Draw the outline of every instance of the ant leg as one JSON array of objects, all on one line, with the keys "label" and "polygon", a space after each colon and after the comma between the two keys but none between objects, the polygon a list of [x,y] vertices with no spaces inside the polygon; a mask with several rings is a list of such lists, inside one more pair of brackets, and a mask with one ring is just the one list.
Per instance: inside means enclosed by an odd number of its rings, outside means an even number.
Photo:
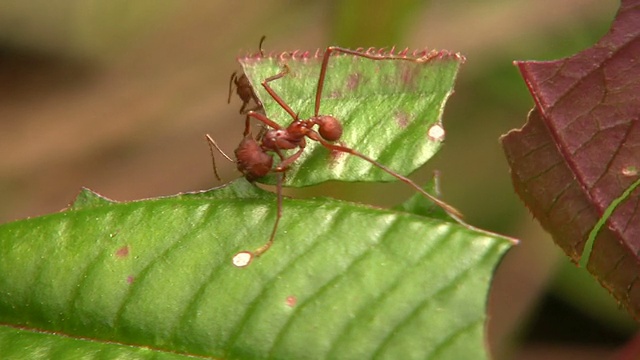
[{"label": "ant leg", "polygon": [[267,251],[273,244],[279,223],[280,219],[282,216],[282,205],[283,201],[282,192],[282,185],[284,180],[285,174],[284,172],[278,172],[277,191],[277,211],[276,218],[269,240],[263,245],[259,248],[254,251],[253,254],[254,257],[258,257]]},{"label": "ant leg", "polygon": [[260,40],[259,45],[259,52],[261,57],[264,57],[264,52],[262,47],[263,43],[267,36],[263,35]]},{"label": "ant leg", "polygon": [[263,106],[260,100],[259,100],[256,95],[255,98],[252,94],[252,97],[256,105],[246,112],[251,111],[255,112],[263,110]]},{"label": "ant leg", "polygon": [[278,165],[274,170],[276,172],[282,172],[287,170],[289,166],[293,163],[300,157],[304,150],[306,146],[306,142],[303,137],[299,145],[299,150],[288,158],[282,158],[284,157],[280,154],[279,150],[277,151],[281,158],[281,162]]},{"label": "ant leg", "polygon": [[319,112],[321,98],[323,90],[329,59],[334,52],[367,58],[367,59],[378,60],[382,60],[389,59],[393,60],[416,61],[415,59],[400,56],[388,55],[370,54],[366,52],[331,46],[325,50],[323,57],[316,93],[314,113],[314,116],[318,116]]},{"label": "ant leg", "polygon": [[218,181],[222,181],[217,171],[213,149],[214,146],[226,159],[232,162],[234,162],[217,144],[209,134],[206,134],[205,136],[208,142],[210,150],[212,161],[213,166],[214,174]]},{"label": "ant leg", "polygon": [[242,114],[244,111],[248,103],[247,102],[243,102],[243,103],[240,109],[239,113]]},{"label": "ant leg", "polygon": [[[250,117],[248,113],[245,120],[245,129],[243,135],[245,137],[250,134],[251,130]],[[250,112],[252,112],[251,110]]]},{"label": "ant leg", "polygon": [[[235,70],[231,75],[229,84],[228,103],[229,104],[231,100],[232,92],[232,87],[235,81],[236,87],[238,86],[237,83],[238,80],[237,73]],[[243,107],[244,109],[244,105],[243,103]]]},{"label": "ant leg", "polygon": [[297,120],[298,116],[270,86],[268,83],[274,81],[283,77],[287,75],[290,71],[289,66],[285,64],[282,71],[279,73],[266,79],[261,83],[267,92],[273,99],[275,101],[295,120]]},{"label": "ant leg", "polygon": [[260,128],[255,138],[257,140],[262,139],[266,133],[269,129],[268,127],[263,124],[260,124]]},{"label": "ant leg", "polygon": [[428,193],[418,185],[410,179],[394,171],[373,159],[355,150],[344,146],[332,144],[323,139],[319,134],[313,132],[308,134],[311,139],[319,141],[323,146],[332,151],[337,151],[347,153],[358,157],[369,162],[379,168],[396,178],[410,186],[443,209],[452,217],[459,220],[463,217],[457,209]]},{"label": "ant leg", "polygon": [[247,123],[248,125],[249,117],[253,117],[255,119],[276,130],[281,130],[282,128],[281,126],[268,118],[264,115],[253,111],[249,111],[247,114]]},{"label": "ant leg", "polygon": [[254,101],[256,105],[252,108],[251,107],[250,111],[257,111],[263,109],[263,105],[259,98],[258,97],[255,92],[251,91],[251,96]]},{"label": "ant leg", "polygon": [[262,255],[273,245],[282,214],[283,201],[282,200],[282,185],[284,181],[285,173],[283,172],[278,172],[277,193],[277,210],[275,222],[269,239],[265,244],[252,252],[248,251],[242,251],[236,254],[233,259],[233,264],[238,267],[245,267],[249,265],[253,259]]}]

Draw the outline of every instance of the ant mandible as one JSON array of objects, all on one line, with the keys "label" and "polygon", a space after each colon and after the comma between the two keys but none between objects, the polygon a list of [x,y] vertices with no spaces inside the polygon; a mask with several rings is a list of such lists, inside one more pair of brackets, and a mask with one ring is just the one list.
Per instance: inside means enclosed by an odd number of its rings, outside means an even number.
[{"label": "ant mandible", "polygon": [[[286,127],[281,126],[263,114],[253,111],[247,111],[247,124],[250,118],[254,118],[270,128],[260,139],[254,139],[248,130],[235,152],[238,170],[242,172],[248,181],[254,181],[272,172],[278,173],[277,185],[277,210],[276,219],[269,239],[264,245],[253,251],[242,251],[236,254],[233,259],[234,266],[242,267],[247,266],[255,258],[265,253],[273,244],[282,212],[282,186],[287,168],[300,157],[306,146],[306,138],[317,141],[328,150],[347,153],[360,158],[379,168],[413,188],[421,194],[442,208],[454,218],[460,219],[461,215],[456,209],[430,194],[408,178],[394,171],[375,160],[357,151],[346,146],[330,143],[340,139],[342,134],[342,126],[339,120],[333,116],[319,114],[320,105],[327,69],[328,61],[333,53],[341,53],[376,60],[391,59],[412,61],[412,59],[401,56],[386,56],[336,47],[328,47],[324,53],[315,98],[314,115],[307,119],[300,119],[297,115],[271,87],[269,83],[285,76],[290,72],[289,67],[285,64],[281,72],[264,80],[261,84],[274,101],[292,117],[293,121]],[[273,159],[269,152],[275,153],[281,160],[274,169],[273,164]],[[285,156],[283,150],[299,149],[290,156]],[[317,130],[313,129],[317,124]]]}]

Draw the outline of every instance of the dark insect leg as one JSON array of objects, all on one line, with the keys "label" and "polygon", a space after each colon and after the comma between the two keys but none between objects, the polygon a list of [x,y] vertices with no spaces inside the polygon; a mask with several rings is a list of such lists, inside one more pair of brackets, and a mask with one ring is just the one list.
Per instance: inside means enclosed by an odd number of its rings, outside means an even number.
[{"label": "dark insect leg", "polygon": [[278,166],[273,170],[277,172],[282,172],[287,170],[289,166],[297,160],[301,155],[303,153],[306,146],[306,142],[303,137],[299,145],[299,150],[295,153],[287,158],[283,158],[282,154],[278,151],[279,156],[280,155],[281,159],[280,164],[279,162]]},{"label": "dark insect leg", "polygon": [[285,174],[284,172],[278,172],[277,191],[277,211],[276,218],[269,240],[263,245],[257,249],[252,253],[253,257],[258,257],[264,253],[273,245],[276,233],[278,228],[279,222],[282,216],[283,199],[282,192],[282,185],[284,180]]},{"label": "dark insect leg", "polygon": [[287,65],[283,65],[283,70],[279,73],[266,79],[262,83],[262,85],[272,98],[295,120],[297,120],[298,116],[270,86],[268,83],[275,80],[279,79],[285,76],[289,73],[289,68]]},{"label": "dark insect leg", "polygon": [[263,43],[267,36],[263,35],[260,40],[259,43],[259,47],[258,45],[259,52],[261,57],[264,57],[264,52],[262,47]]},{"label": "dark insect leg", "polygon": [[249,125],[249,117],[251,117],[255,119],[276,130],[281,130],[282,128],[281,126],[268,118],[264,115],[260,113],[249,111],[247,114],[247,129]]},{"label": "dark insect leg", "polygon": [[428,193],[417,184],[410,179],[392,170],[386,166],[371,158],[355,150],[344,146],[332,144],[323,139],[319,134],[314,132],[308,134],[309,137],[320,142],[325,147],[331,151],[337,151],[347,153],[358,157],[370,163],[379,168],[413,188],[428,199],[442,208],[453,217],[457,219],[461,219],[462,215],[457,209]]},{"label": "dark insect leg", "polygon": [[329,59],[333,53],[341,53],[365,58],[375,60],[382,60],[389,59],[393,60],[416,61],[415,59],[399,56],[389,55],[369,54],[365,52],[332,46],[326,49],[324,53],[316,92],[314,115],[318,117],[321,100],[328,64]]},{"label": "dark insect leg", "polygon": [[217,144],[209,134],[206,134],[205,136],[208,142],[210,150],[213,167],[214,174],[216,178],[218,181],[222,181],[221,178],[218,173],[213,149],[214,147],[228,160],[232,162],[234,162]]}]

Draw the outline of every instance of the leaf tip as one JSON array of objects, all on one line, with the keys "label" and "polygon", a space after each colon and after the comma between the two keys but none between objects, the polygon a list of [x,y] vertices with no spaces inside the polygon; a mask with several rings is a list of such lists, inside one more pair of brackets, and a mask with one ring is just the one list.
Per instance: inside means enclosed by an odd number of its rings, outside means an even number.
[{"label": "leaf tip", "polygon": [[73,210],[84,209],[103,206],[116,203],[116,201],[107,198],[87,188],[83,187],[80,191],[76,197],[64,210]]}]

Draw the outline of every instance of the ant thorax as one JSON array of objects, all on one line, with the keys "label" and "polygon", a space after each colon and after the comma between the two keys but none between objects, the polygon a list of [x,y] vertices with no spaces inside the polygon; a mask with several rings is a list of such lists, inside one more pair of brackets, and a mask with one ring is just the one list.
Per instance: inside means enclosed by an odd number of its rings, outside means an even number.
[{"label": "ant thorax", "polygon": [[[294,149],[300,147],[301,142],[308,131],[308,127],[302,122],[295,122],[300,126],[296,126],[296,132],[292,132],[289,128],[285,129],[271,130],[267,131],[262,139],[262,148],[269,151],[286,150]],[[299,137],[298,134],[302,134]]]}]

